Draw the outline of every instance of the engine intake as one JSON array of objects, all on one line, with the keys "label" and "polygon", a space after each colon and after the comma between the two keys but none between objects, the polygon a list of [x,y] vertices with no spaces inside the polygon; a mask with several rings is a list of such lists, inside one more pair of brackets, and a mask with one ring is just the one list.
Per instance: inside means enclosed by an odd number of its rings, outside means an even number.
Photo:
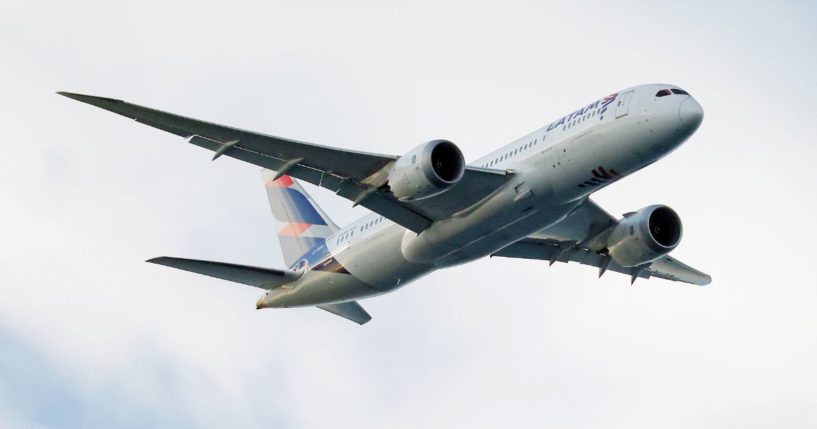
[{"label": "engine intake", "polygon": [[621,266],[637,266],[651,262],[667,254],[678,246],[682,236],[682,225],[679,217],[675,211],[665,205],[651,205],[627,216],[616,224],[607,239],[607,247],[611,258]]},{"label": "engine intake", "polygon": [[440,194],[455,184],[462,178],[465,168],[465,162],[461,151],[455,144],[447,140],[434,140],[416,147],[402,157],[398,159],[388,176],[388,184],[395,197],[402,201],[418,200]]}]

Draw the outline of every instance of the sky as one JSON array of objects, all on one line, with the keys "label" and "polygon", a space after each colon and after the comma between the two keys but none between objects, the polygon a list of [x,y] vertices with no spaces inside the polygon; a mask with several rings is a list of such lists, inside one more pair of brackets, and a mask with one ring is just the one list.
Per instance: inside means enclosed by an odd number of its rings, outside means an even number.
[{"label": "sky", "polygon": [[[815,427],[817,423],[817,290],[810,257],[817,237],[811,216],[817,206],[814,89],[817,6],[812,2],[663,1],[571,2],[333,2],[211,1],[73,2],[0,0],[0,122],[5,136],[0,169],[0,427],[30,428],[77,427],[497,428],[720,428]],[[471,161],[604,95],[633,85],[659,82],[676,84],[691,92],[706,110],[703,125],[689,141],[665,159],[593,195],[609,212],[620,214],[659,202],[674,207],[684,222],[684,238],[672,255],[713,276],[711,286],[695,287],[655,279],[630,285],[627,277],[570,264],[488,258],[431,274],[393,293],[361,302],[375,319],[361,327],[315,308],[255,311],[258,290],[143,262],[164,255],[283,267],[258,167],[225,158],[210,163],[211,154],[174,136],[54,94],[60,90],[112,97],[237,127],[343,148],[398,155],[430,139],[449,138]],[[325,190],[307,186],[314,199],[341,225],[367,212]]]}]

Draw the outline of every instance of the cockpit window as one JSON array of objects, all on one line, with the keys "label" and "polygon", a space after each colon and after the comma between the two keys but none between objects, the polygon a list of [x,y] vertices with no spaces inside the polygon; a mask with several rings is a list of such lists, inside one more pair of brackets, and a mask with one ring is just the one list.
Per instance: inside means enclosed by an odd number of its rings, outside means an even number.
[{"label": "cockpit window", "polygon": [[671,89],[672,93],[677,94],[685,95],[689,95],[689,93],[681,89]]},{"label": "cockpit window", "polygon": [[669,90],[671,89],[662,89],[656,93],[656,97],[662,97],[667,96],[672,94],[673,93]]}]

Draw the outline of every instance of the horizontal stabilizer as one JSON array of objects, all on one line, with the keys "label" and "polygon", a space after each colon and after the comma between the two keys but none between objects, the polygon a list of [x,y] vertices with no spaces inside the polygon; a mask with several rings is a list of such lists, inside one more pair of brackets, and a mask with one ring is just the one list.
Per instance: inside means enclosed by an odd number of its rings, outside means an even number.
[{"label": "horizontal stabilizer", "polygon": [[320,305],[316,307],[324,310],[362,325],[370,321],[372,317],[362,308],[362,306],[355,301],[350,301],[341,303]]},{"label": "horizontal stabilizer", "polygon": [[221,279],[269,290],[285,284],[293,282],[299,278],[301,273],[289,270],[281,270],[248,266],[219,262],[169,257],[158,257],[145,261]]}]

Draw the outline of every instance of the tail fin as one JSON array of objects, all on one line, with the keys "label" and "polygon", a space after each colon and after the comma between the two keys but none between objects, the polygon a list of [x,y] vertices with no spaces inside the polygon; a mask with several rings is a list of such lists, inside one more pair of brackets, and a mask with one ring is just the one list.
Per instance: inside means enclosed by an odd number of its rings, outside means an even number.
[{"label": "tail fin", "polygon": [[[286,265],[291,266],[302,259],[306,259],[311,263],[316,262],[313,258],[321,258],[326,251],[325,239],[331,235],[339,229],[317,205],[295,179],[286,174],[274,180],[275,172],[264,169],[262,173],[272,212],[278,226],[278,235]],[[323,245],[324,251],[317,250]]]}]

